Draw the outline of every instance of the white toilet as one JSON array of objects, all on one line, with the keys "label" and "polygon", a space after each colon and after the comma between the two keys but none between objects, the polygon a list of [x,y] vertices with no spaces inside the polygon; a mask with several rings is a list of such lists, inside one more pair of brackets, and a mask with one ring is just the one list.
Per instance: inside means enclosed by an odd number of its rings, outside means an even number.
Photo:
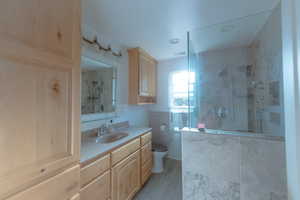
[{"label": "white toilet", "polygon": [[163,145],[154,144],[152,145],[153,159],[153,165],[152,172],[155,173],[162,173],[164,169],[164,164],[163,160],[165,156],[166,156],[168,152],[168,148],[167,147]]}]

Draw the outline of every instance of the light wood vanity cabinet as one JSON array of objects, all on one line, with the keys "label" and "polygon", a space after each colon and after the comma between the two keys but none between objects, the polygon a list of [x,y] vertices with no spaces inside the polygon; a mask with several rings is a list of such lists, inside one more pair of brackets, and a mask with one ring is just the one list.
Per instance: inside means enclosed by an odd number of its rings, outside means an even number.
[{"label": "light wood vanity cabinet", "polygon": [[[59,185],[55,179],[60,180],[65,174],[56,175],[62,172],[67,168],[79,164],[80,154],[80,63],[80,0],[53,0],[49,1],[29,0],[9,0],[0,5],[0,91],[1,95],[0,102],[0,125],[1,129],[0,150],[0,199],[16,194],[12,199],[18,199],[20,191],[26,197],[19,199],[66,199],[70,199],[69,192],[65,194],[55,185]],[[75,182],[79,183],[79,175],[63,179],[62,184],[67,185],[78,178]],[[36,192],[34,187],[43,182],[42,192]],[[60,195],[54,197],[49,191]],[[45,180],[51,178],[50,183]],[[77,190],[73,195],[79,192]]]},{"label": "light wood vanity cabinet", "polygon": [[140,151],[137,151],[121,162],[112,168],[112,200],[129,200],[133,198],[134,196],[139,190],[141,186],[140,179]]},{"label": "light wood vanity cabinet", "polygon": [[[123,145],[112,150],[91,163],[83,164],[81,171],[81,200],[131,200],[140,189],[142,184],[143,184],[148,180],[151,175],[152,163],[151,138],[152,133],[150,132],[134,139]],[[141,145],[143,141],[147,141],[145,145]]]},{"label": "light wood vanity cabinet", "polygon": [[156,103],[156,79],[157,61],[150,55],[140,48],[134,48],[128,50],[129,62],[129,104],[151,104]]}]

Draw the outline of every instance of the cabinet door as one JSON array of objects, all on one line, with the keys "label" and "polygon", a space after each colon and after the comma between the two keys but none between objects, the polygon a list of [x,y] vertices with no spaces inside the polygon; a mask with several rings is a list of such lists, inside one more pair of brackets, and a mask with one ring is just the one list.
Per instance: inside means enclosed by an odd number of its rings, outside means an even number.
[{"label": "cabinet door", "polygon": [[143,54],[140,54],[139,65],[139,95],[142,96],[150,96],[150,76],[149,71],[150,73],[151,62],[150,58],[149,58]]},{"label": "cabinet door", "polygon": [[38,0],[10,0],[2,3],[0,7],[0,88],[0,161],[0,199],[36,184],[58,171],[79,162],[80,130],[80,59],[79,0],[58,0],[42,2]]},{"label": "cabinet door", "polygon": [[143,164],[149,160],[152,160],[152,144],[150,141],[148,144],[144,145],[141,149],[141,156],[142,164]]},{"label": "cabinet door", "polygon": [[143,164],[142,163],[141,176],[141,183],[143,186],[150,177],[152,173],[153,162],[151,158],[150,160],[149,160]]},{"label": "cabinet door", "polygon": [[142,96],[147,96],[152,97],[156,95],[156,62],[154,59],[147,55],[143,53],[140,53],[139,62],[139,68],[140,72],[139,77],[139,95]]},{"label": "cabinet door", "polygon": [[155,97],[156,95],[156,80],[157,82],[156,75],[156,61],[154,61],[152,60],[151,64],[149,66],[149,93],[151,97]]},{"label": "cabinet door", "polygon": [[141,150],[141,166],[142,164],[141,173],[141,184],[144,184],[150,177],[152,173],[152,167],[153,163],[152,161],[153,157],[152,150],[152,144],[150,141],[149,143],[143,146]]},{"label": "cabinet door", "polygon": [[110,178],[111,174],[110,171],[108,171],[101,176],[97,178],[89,184],[82,189],[80,193],[81,193],[81,200],[109,200],[111,195],[110,192],[111,192],[110,188],[111,183]]},{"label": "cabinet door", "polygon": [[78,163],[79,159],[79,127],[80,122],[78,119],[79,111],[72,106],[79,105],[74,98],[80,98],[74,91],[72,85],[72,71],[62,69],[48,68],[23,64],[19,64],[7,61],[0,60],[0,91],[1,95],[0,102],[0,160],[2,161],[0,167],[0,196],[14,192],[14,189],[21,187],[46,175],[61,168],[68,166],[73,163]]},{"label": "cabinet door", "polygon": [[139,189],[140,189],[141,185],[140,180],[140,151],[137,151],[126,159],[121,162],[114,167],[113,166],[112,173],[112,200],[131,200]]}]

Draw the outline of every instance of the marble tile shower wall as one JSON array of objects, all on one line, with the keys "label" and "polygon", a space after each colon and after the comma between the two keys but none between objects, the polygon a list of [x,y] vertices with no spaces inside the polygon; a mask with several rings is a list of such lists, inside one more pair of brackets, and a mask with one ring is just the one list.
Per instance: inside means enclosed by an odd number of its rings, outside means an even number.
[{"label": "marble tile shower wall", "polygon": [[223,50],[218,50],[201,53],[199,57],[202,63],[200,71],[199,85],[201,89],[199,93],[199,121],[206,124],[206,127],[211,129],[232,130],[248,130],[248,113],[247,78],[246,74],[247,66],[251,65],[251,60],[249,56],[249,49],[245,47],[234,48]]},{"label": "marble tile shower wall", "polygon": [[284,146],[284,141],[269,140],[235,136],[225,136],[184,132],[182,136],[183,182],[183,200],[287,200],[286,179],[286,172]]},{"label": "marble tile shower wall", "polygon": [[283,115],[284,110],[283,105],[283,92],[282,57],[281,22],[281,6],[279,5],[274,10],[268,21],[263,28],[258,34],[250,49],[252,56],[254,73],[253,82],[257,84],[252,88],[253,99],[254,103],[249,108],[253,113],[252,123],[253,127],[248,128],[252,128],[257,132],[261,132],[274,135],[283,135],[284,132]]},{"label": "marble tile shower wall", "polygon": [[234,48],[230,48],[223,50],[214,50],[200,53],[199,58],[200,62],[199,69],[199,112],[197,120],[202,123],[205,123],[207,128],[213,129],[245,131],[280,136],[284,136],[284,124],[283,115],[284,111],[283,104],[283,87],[282,64],[281,8],[279,4],[270,16],[267,22],[257,34],[252,44],[246,47]]}]

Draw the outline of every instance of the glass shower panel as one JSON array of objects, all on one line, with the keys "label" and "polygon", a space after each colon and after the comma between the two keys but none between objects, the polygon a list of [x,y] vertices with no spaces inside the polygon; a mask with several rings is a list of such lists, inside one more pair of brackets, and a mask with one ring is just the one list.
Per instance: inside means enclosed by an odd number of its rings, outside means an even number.
[{"label": "glass shower panel", "polygon": [[282,59],[280,6],[271,11],[264,12],[251,16],[218,24],[189,32],[188,37],[188,48],[189,70],[191,75],[189,87],[189,124],[191,128],[205,127],[207,131],[218,133],[226,131],[244,134],[263,134],[277,136],[283,136],[284,131],[283,116],[284,109],[283,104]]},{"label": "glass shower panel", "polygon": [[195,50],[194,50],[192,41],[190,41],[190,37],[188,32],[187,38],[188,36],[188,64],[189,78],[188,89],[189,95],[188,93],[189,103],[189,110],[188,108],[189,114],[189,126],[190,128],[197,127],[198,120],[197,119],[199,111],[199,104],[198,100],[199,100],[200,89],[198,84],[200,76],[199,69],[200,69],[200,65],[198,56]]}]

